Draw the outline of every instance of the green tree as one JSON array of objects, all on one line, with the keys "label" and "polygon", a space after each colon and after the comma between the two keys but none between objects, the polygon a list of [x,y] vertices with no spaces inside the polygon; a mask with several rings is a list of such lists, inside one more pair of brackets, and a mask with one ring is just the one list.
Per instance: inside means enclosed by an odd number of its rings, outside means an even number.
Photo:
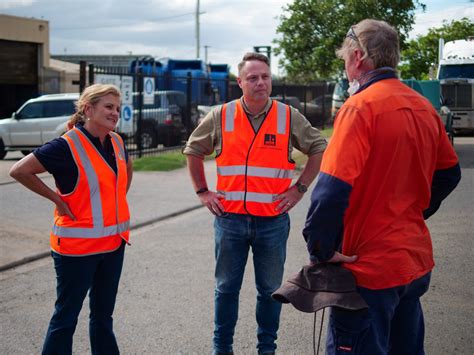
[{"label": "green tree", "polygon": [[416,0],[395,1],[391,0],[296,0],[282,9],[283,13],[279,18],[280,22],[276,30],[281,37],[273,41],[277,46],[274,53],[283,57],[280,61],[280,65],[286,72],[289,79],[301,82],[309,82],[319,79],[328,78],[342,72],[343,64],[335,55],[335,50],[339,48],[350,26],[366,18],[385,20],[399,30],[402,46],[414,22],[414,10],[420,6],[424,11],[425,5]]},{"label": "green tree", "polygon": [[419,35],[416,39],[409,41],[407,46],[402,52],[401,64],[399,68],[402,78],[413,78],[421,80],[425,79],[429,79],[429,74],[430,68],[434,66],[438,61],[438,53],[439,39],[443,38],[445,42],[460,39],[467,39],[468,36],[474,36],[474,23],[466,17],[459,20],[454,20],[449,23],[445,20],[440,28],[430,28],[425,36]]}]

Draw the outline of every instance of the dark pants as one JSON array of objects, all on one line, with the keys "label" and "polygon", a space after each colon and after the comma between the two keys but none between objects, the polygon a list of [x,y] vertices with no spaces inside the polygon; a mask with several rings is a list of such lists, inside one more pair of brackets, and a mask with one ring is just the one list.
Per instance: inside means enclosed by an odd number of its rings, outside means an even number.
[{"label": "dark pants", "polygon": [[118,346],[113,331],[113,321],[112,316],[124,258],[124,242],[119,249],[113,252],[80,257],[65,256],[52,252],[57,278],[57,299],[55,303],[55,310],[49,325],[42,354],[72,354],[72,341],[78,318],[84,300],[89,289],[90,307],[89,331],[92,354],[119,354]]},{"label": "dark pants", "polygon": [[423,314],[419,298],[428,290],[431,273],[429,273],[407,285],[387,289],[375,290],[359,287],[358,291],[370,307],[368,311],[347,311],[333,307],[331,311],[328,333],[326,354],[361,354],[366,355],[391,354],[396,355],[403,354],[424,355],[424,323]]}]

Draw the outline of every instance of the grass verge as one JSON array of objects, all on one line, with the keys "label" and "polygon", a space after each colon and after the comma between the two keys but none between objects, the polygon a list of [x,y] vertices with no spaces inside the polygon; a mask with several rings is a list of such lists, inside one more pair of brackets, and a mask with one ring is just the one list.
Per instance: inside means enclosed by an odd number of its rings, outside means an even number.
[{"label": "grass verge", "polygon": [[[156,156],[151,156],[139,158],[133,160],[133,171],[169,171],[181,168],[186,166],[186,157],[179,151],[168,151],[170,152],[165,152]],[[304,165],[307,159],[306,156],[298,151],[294,150],[293,157],[298,167]],[[328,128],[320,131],[325,138],[329,138],[332,134],[333,128]],[[205,159],[211,159],[215,156],[207,157]]]},{"label": "grass verge", "polygon": [[332,136],[333,132],[333,128],[331,127],[329,128],[325,128],[327,129],[320,130],[322,135],[326,138],[330,138]]},{"label": "grass verge", "polygon": [[167,152],[156,156],[152,156],[144,157],[133,160],[133,171],[169,171],[181,168],[186,166],[186,157],[179,151],[175,152]]}]

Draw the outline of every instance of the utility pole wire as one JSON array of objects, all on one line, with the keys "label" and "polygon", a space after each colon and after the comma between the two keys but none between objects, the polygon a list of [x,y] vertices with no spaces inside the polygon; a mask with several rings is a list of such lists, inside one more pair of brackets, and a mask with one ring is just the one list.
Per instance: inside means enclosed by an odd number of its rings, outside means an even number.
[{"label": "utility pole wire", "polygon": [[[61,27],[55,28],[57,27],[52,26],[52,29],[59,30],[74,30],[93,29],[108,28],[112,28],[130,26],[130,24],[126,24],[122,23],[121,24],[109,25],[88,26],[76,27]],[[155,19],[147,19],[139,21],[142,23],[149,22],[151,22],[164,21],[177,18],[196,14],[193,12],[191,13],[185,13],[177,15],[166,17],[159,18]]]}]

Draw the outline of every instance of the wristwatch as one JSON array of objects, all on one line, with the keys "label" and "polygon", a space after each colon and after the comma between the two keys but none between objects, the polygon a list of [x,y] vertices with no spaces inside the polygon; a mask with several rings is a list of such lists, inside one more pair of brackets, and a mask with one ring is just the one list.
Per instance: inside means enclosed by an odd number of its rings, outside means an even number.
[{"label": "wristwatch", "polygon": [[198,195],[202,193],[204,193],[208,191],[208,188],[207,187],[203,187],[196,191],[196,195],[197,193]]},{"label": "wristwatch", "polygon": [[303,193],[307,192],[308,188],[307,185],[305,185],[299,182],[296,182],[295,185],[298,191],[298,192]]}]

